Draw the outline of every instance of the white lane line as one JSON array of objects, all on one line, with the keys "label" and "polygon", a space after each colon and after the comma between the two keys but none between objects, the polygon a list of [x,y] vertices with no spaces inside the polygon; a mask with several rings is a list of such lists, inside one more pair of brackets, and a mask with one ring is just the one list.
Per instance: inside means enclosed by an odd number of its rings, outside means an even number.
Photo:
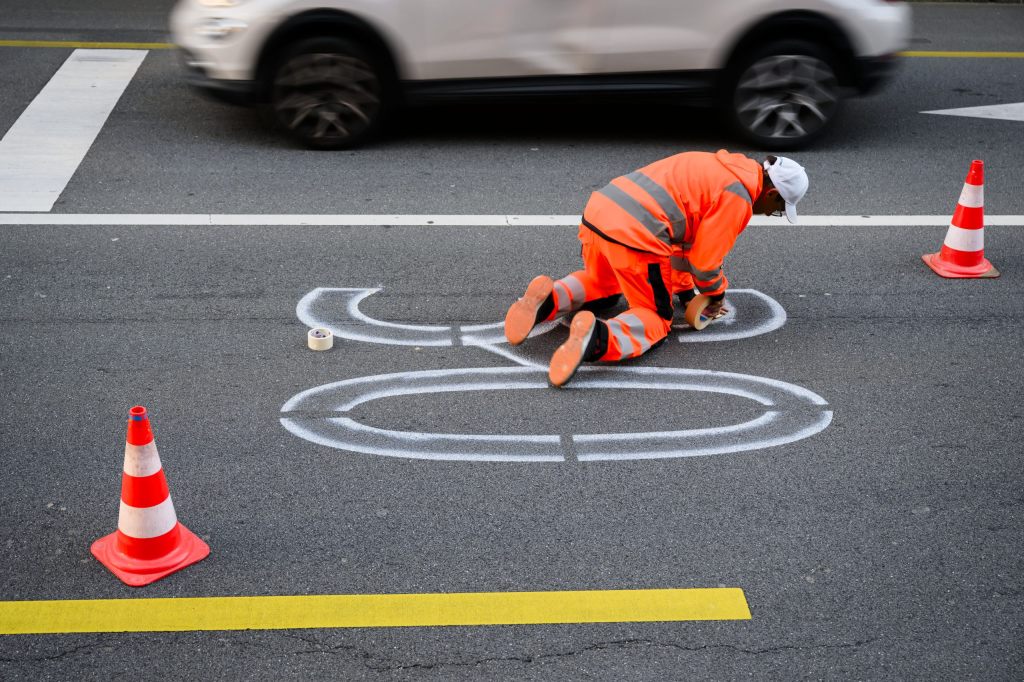
[{"label": "white lane line", "polygon": [[[339,226],[365,227],[370,226],[484,227],[537,226],[578,227],[579,215],[431,215],[409,214],[399,215],[367,214],[78,214],[10,212],[0,214],[0,225],[107,226]],[[881,227],[904,226],[949,226],[951,214],[939,215],[801,215],[799,225],[791,226],[783,220],[759,216],[752,218],[750,226],[799,227]],[[1024,215],[985,215],[985,226],[1024,227]],[[4,159],[0,158],[0,183],[4,181]],[[0,190],[0,198],[13,193]]]},{"label": "white lane line", "polygon": [[94,50],[78,49],[73,52],[17,120],[0,142],[0,211],[50,211],[81,163],[128,84],[147,54],[146,50]]}]

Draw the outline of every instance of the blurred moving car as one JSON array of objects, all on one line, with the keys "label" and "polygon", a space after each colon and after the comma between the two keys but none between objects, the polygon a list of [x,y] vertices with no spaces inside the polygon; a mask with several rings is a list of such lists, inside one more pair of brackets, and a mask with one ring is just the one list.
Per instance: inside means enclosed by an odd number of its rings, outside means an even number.
[{"label": "blurred moving car", "polygon": [[[891,75],[896,57],[909,41],[910,11],[906,2],[891,0],[616,0],[180,0],[171,14],[172,37],[181,50],[190,83],[224,100],[262,105],[291,137],[307,147],[331,149],[356,147],[369,139],[396,105],[475,97],[495,98],[653,96],[686,103],[718,105],[742,139],[769,151],[803,146],[818,137],[835,118],[844,94],[870,92]],[[640,107],[628,125],[643,125],[643,111]]]}]

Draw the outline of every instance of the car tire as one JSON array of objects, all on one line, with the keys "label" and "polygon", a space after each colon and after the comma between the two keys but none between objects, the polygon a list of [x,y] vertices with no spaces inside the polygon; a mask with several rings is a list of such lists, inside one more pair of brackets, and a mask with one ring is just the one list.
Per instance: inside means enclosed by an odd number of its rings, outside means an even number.
[{"label": "car tire", "polygon": [[741,57],[729,68],[723,93],[723,108],[734,129],[743,139],[759,148],[769,150],[785,150],[803,147],[823,134],[838,115],[841,99],[838,61],[829,50],[811,42],[791,40],[770,43]]},{"label": "car tire", "polygon": [[389,99],[386,74],[381,61],[360,45],[345,39],[322,37],[302,40],[285,49],[273,63],[267,78],[267,109],[273,120],[291,138],[306,147],[314,149],[347,149],[362,145],[377,133],[382,123]]}]

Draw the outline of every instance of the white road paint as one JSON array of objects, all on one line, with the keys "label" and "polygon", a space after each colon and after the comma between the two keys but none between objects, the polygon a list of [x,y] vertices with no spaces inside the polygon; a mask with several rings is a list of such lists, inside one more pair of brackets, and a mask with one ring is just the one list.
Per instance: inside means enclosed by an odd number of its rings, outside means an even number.
[{"label": "white road paint", "polygon": [[[773,447],[798,441],[816,434],[828,427],[833,417],[832,411],[824,410],[816,414],[766,412],[763,418],[735,426],[730,430],[721,428],[717,438],[710,438],[709,435],[684,431],[653,434],[622,434],[633,438],[593,438],[594,443],[587,443],[583,436],[577,438],[578,460],[583,461],[607,461],[631,459],[659,459],[730,454]],[[642,440],[650,450],[640,453],[632,449],[622,450],[625,440]],[[750,431],[745,438],[737,438],[733,435],[742,431]],[[753,429],[755,423],[758,428],[755,438]],[[686,443],[686,447],[681,449],[680,442]],[[612,442],[617,442],[617,447],[611,447]]]},{"label": "white road paint", "polygon": [[[521,366],[517,367],[465,368],[398,373],[347,379],[303,391],[282,405],[281,425],[296,436],[327,447],[370,455],[427,460],[549,462],[575,457],[582,461],[672,458],[744,452],[789,443],[820,432],[832,421],[825,399],[802,387],[761,377],[704,370],[596,365],[582,367],[567,390],[633,390],[711,392],[751,401],[764,408],[759,417],[737,424],[696,429],[635,433],[525,435],[406,432],[362,424],[349,413],[361,405],[398,396],[519,390],[549,390],[546,364],[528,360],[505,342],[502,323],[467,325],[415,325],[378,320],[362,312],[359,304],[382,289],[357,287],[320,287],[303,296],[296,307],[297,316],[306,326],[327,328],[336,336],[351,341],[415,347],[467,346],[485,349]],[[728,292],[729,315],[699,333],[689,329],[678,336],[681,342],[739,339],[772,331],[784,325],[787,313],[774,299],[756,290],[739,289]],[[556,321],[539,325],[530,336],[546,333],[561,323]]]},{"label": "white road paint", "polygon": [[81,163],[120,97],[147,54],[146,50],[106,50],[78,49],[73,52],[17,120],[0,142],[0,211],[50,211]]},{"label": "white road paint", "polygon": [[[433,460],[547,462],[564,460],[573,454],[565,451],[562,435],[456,434],[395,431],[364,425],[344,413],[366,403],[398,396],[460,392],[487,392],[511,390],[549,390],[544,368],[493,367],[409,372],[363,377],[336,382],[301,392],[282,405],[282,425],[294,435],[327,447],[382,456]],[[737,424],[685,430],[633,433],[573,434],[566,436],[581,461],[677,458],[758,450],[799,440],[820,432],[831,422],[832,414],[823,398],[802,387],[767,378],[706,370],[653,367],[583,366],[566,391],[589,390],[640,390],[720,393],[755,402],[765,408],[759,417]]]},{"label": "white road paint", "polygon": [[703,330],[698,331],[691,328],[683,322],[672,327],[683,332],[677,337],[679,341],[688,343],[736,340],[768,333],[780,328],[785,324],[787,317],[785,310],[776,300],[757,290],[751,289],[730,289],[727,293],[724,303],[729,312],[724,316],[714,321]]},{"label": "white road paint", "polygon": [[477,341],[470,337],[464,341],[464,345],[468,347],[476,347],[500,356],[513,362],[521,366],[547,370],[547,364],[532,360],[525,356],[520,352],[515,351],[510,347],[506,348],[497,344]]},{"label": "white road paint", "polygon": [[559,436],[486,435],[404,432],[366,426],[344,416],[333,416],[350,410],[366,402],[404,395],[466,391],[490,391],[520,388],[542,389],[547,387],[546,373],[539,368],[494,368],[437,370],[362,377],[337,382],[300,392],[280,408],[290,416],[281,418],[282,425],[294,435],[328,447],[381,456],[454,461],[513,461],[546,462],[563,460]]},{"label": "white road paint", "polygon": [[[428,215],[414,214],[394,215],[372,214],[94,214],[59,213],[0,213],[0,225],[97,226],[225,226],[248,227],[275,226],[325,226],[348,227],[404,226],[439,227],[579,227],[579,215]],[[750,226],[769,226],[789,229],[803,227],[909,227],[948,226],[951,214],[937,215],[801,215],[797,226],[790,226],[784,219],[756,216],[751,219]],[[1024,227],[1024,215],[985,215],[986,226]]]},{"label": "white road paint", "polygon": [[421,434],[378,429],[366,426],[347,418],[332,418],[325,420],[330,427],[327,434],[322,433],[323,424],[304,425],[302,419],[282,418],[281,423],[292,434],[311,442],[328,447],[377,456],[439,461],[518,462],[544,462],[563,461],[558,437],[498,436],[473,439],[464,434]]},{"label": "white road paint", "polygon": [[334,336],[348,340],[393,345],[416,346],[452,346],[455,331],[451,326],[437,325],[415,325],[387,322],[371,318],[360,312],[359,303],[370,295],[379,292],[381,288],[317,288],[305,295],[297,304],[296,313],[300,321],[312,328],[321,327],[330,330]]},{"label": "white road paint", "polygon": [[[479,348],[525,367],[540,368],[547,364],[527,357],[528,347],[511,348],[505,339],[502,322],[473,325],[416,325],[383,321],[368,316],[360,308],[360,303],[383,289],[355,287],[318,287],[302,297],[296,307],[296,315],[307,327],[327,329],[336,337],[351,341],[413,347],[448,347],[456,345]],[[732,289],[725,300],[730,312],[703,331],[696,332],[682,322],[674,327],[680,331],[677,341],[687,343],[735,340],[767,333],[784,326],[786,312],[775,300],[759,291],[751,289]],[[531,338],[547,333],[561,324],[561,320],[539,324],[530,334]]]},{"label": "white road paint", "polygon": [[[492,345],[507,343],[504,336],[503,322],[459,326],[441,325],[416,325],[383,321],[370,317],[360,310],[360,303],[372,294],[380,292],[382,288],[340,287],[320,287],[309,292],[297,303],[296,312],[298,319],[311,328],[321,327],[330,330],[334,336],[349,340],[390,345],[428,347],[444,347],[456,345],[469,345],[489,349]],[[557,326],[557,321],[539,325],[531,333],[531,337],[542,334]]]},{"label": "white road paint", "polygon": [[959,108],[941,110],[923,111],[922,114],[929,114],[1002,120],[1015,121],[1024,121],[1024,102],[1010,103]]}]

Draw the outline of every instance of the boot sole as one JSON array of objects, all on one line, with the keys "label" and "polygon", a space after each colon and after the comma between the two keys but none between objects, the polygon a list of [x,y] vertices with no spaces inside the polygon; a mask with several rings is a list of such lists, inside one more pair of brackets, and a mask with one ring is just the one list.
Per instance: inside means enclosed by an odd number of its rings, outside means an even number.
[{"label": "boot sole", "polygon": [[506,314],[504,326],[505,336],[508,342],[514,346],[521,344],[529,335],[537,322],[536,318],[539,310],[553,290],[553,280],[549,277],[541,275],[532,280],[522,298],[512,304]]},{"label": "boot sole", "polygon": [[569,339],[556,350],[552,357],[549,368],[549,382],[556,387],[560,387],[567,383],[576,372],[583,360],[583,356],[596,325],[596,318],[592,312],[584,311],[577,314],[572,320]]}]

